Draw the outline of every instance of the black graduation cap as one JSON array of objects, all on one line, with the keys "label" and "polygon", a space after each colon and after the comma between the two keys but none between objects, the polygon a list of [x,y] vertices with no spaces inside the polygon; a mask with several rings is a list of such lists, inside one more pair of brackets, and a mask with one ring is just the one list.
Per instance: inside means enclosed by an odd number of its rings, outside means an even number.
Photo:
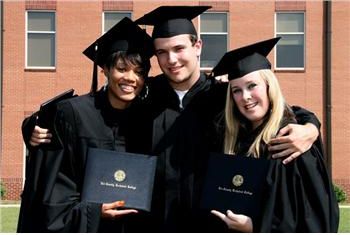
[{"label": "black graduation cap", "polygon": [[226,53],[225,54],[211,72],[213,76],[218,76],[228,74],[228,79],[231,80],[241,77],[251,72],[263,69],[271,69],[271,64],[266,57],[280,39],[282,37],[278,37],[263,41],[233,50]]},{"label": "black graduation cap", "polygon": [[211,7],[212,6],[161,6],[150,12],[146,14],[142,17],[136,20],[135,23],[143,25],[154,25],[152,36],[153,39],[158,38],[165,38],[174,36],[182,34],[188,34],[197,35],[196,30],[191,20],[199,15]]},{"label": "black graduation cap", "polygon": [[130,54],[135,53],[139,53],[143,60],[147,60],[152,57],[154,53],[153,44],[152,38],[148,34],[129,18],[125,17],[99,38],[87,48],[83,52],[84,56],[85,55],[94,62],[94,67],[92,87],[92,92],[95,92],[97,88],[97,65],[99,65],[102,69],[108,56],[115,52],[121,51],[125,51]]}]

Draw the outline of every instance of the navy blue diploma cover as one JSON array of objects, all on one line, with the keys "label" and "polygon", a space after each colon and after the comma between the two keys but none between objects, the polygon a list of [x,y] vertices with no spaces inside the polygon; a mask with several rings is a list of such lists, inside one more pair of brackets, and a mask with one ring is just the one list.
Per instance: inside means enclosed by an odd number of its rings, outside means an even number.
[{"label": "navy blue diploma cover", "polygon": [[101,203],[110,203],[119,200],[125,200],[125,208],[131,208],[150,212],[151,208],[151,205],[156,166],[157,157],[155,156],[113,151],[109,150],[93,148],[88,148],[87,161],[85,171],[85,175],[81,197],[83,201]]},{"label": "navy blue diploma cover", "polygon": [[200,207],[205,210],[210,210],[214,209],[226,214],[226,210],[231,209],[234,213],[243,214],[255,218],[260,215],[263,193],[268,167],[268,160],[264,159],[258,159],[242,156],[236,156],[217,153],[211,153],[208,160],[208,166],[203,187],[200,204]]}]

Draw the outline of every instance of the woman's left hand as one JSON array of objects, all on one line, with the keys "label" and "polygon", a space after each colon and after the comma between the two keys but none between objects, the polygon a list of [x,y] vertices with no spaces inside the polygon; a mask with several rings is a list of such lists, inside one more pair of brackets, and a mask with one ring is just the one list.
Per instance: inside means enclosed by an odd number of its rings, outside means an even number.
[{"label": "woman's left hand", "polygon": [[218,217],[226,223],[229,229],[232,229],[238,231],[250,233],[253,232],[253,226],[251,218],[245,215],[240,214],[236,214],[231,211],[232,210],[227,210],[226,215],[218,211],[214,210],[212,210],[211,213]]}]

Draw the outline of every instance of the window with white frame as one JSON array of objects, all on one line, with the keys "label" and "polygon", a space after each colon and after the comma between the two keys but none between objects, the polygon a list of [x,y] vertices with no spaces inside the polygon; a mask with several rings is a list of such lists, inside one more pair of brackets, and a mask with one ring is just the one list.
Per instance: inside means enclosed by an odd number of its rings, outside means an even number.
[{"label": "window with white frame", "polygon": [[131,19],[132,15],[131,12],[117,12],[108,11],[104,12],[104,17],[103,32],[105,32],[109,30],[111,28],[121,20],[125,17],[127,17]]},{"label": "window with white frame", "polygon": [[56,64],[56,27],[55,12],[51,11],[27,11],[26,14],[27,29],[26,38],[26,68],[55,68]]},{"label": "window with white frame", "polygon": [[203,43],[202,51],[200,61],[200,68],[205,69],[213,68],[224,54],[227,50],[228,40],[227,38],[228,34],[227,17],[227,13],[213,12],[208,13],[203,13],[200,17],[200,37]]},{"label": "window with white frame", "polygon": [[284,12],[282,13],[276,13],[276,36],[282,37],[278,43],[276,49],[276,69],[304,69],[305,63],[305,37],[304,12]]}]

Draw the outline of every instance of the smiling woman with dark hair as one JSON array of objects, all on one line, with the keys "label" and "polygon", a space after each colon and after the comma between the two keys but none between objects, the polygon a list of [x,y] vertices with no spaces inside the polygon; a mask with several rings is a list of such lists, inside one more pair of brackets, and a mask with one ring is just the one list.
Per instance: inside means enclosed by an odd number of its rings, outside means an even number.
[{"label": "smiling woman with dark hair", "polygon": [[[33,209],[33,211],[25,216],[23,211],[18,229],[19,232],[124,232],[147,231],[147,226],[150,226],[148,215],[140,211],[122,208],[127,198],[117,198],[111,203],[94,203],[82,201],[81,196],[87,152],[89,148],[98,148],[122,152],[143,153],[149,153],[150,147],[145,136],[147,132],[139,125],[147,119],[139,105],[150,67],[150,58],[153,54],[153,47],[151,37],[128,18],[124,18],[85,50],[84,54],[94,62],[94,73],[91,93],[68,99],[58,103],[54,126],[54,130],[61,143],[61,147],[56,151],[52,151],[50,156],[45,156],[43,167],[53,172],[47,180],[46,188],[42,200],[42,207]],[[107,85],[97,91],[97,65],[102,68],[107,79]],[[38,220],[35,219],[35,210],[38,210]],[[54,164],[49,164],[49,159],[54,159]],[[25,194],[29,196],[35,195]]]}]

